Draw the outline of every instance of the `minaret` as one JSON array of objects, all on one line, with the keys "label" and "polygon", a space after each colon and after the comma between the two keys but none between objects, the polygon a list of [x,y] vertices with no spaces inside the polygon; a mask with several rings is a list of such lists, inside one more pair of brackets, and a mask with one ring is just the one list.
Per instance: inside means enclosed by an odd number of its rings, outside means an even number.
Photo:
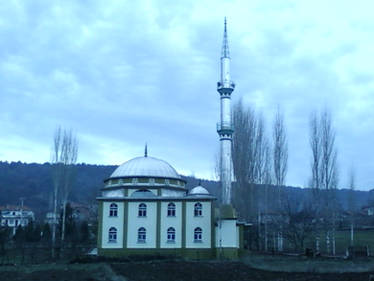
[{"label": "minaret", "polygon": [[231,119],[231,95],[236,85],[231,81],[230,72],[230,59],[227,35],[227,25],[225,17],[224,27],[224,31],[222,51],[220,63],[221,69],[221,75],[220,80],[217,84],[217,90],[220,95],[220,121],[217,125],[217,130],[220,141],[220,179],[222,191],[222,204],[231,204],[231,187],[232,167],[231,150],[233,129]]}]

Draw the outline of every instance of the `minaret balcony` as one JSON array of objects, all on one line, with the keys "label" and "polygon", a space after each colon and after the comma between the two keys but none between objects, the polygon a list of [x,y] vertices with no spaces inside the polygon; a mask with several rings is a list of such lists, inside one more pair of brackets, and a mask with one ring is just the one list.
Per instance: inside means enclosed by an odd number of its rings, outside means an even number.
[{"label": "minaret balcony", "polygon": [[231,81],[228,83],[217,82],[217,91],[221,94],[231,94],[235,88],[235,83]]},{"label": "minaret balcony", "polygon": [[218,123],[217,124],[217,130],[218,134],[223,135],[231,135],[234,131],[232,124],[229,122],[220,122]]}]

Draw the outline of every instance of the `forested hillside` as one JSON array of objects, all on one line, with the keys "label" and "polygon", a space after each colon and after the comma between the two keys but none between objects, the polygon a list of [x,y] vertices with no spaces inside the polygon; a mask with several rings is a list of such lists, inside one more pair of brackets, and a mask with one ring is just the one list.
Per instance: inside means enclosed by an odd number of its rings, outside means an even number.
[{"label": "forested hillside", "polygon": [[[42,215],[51,208],[52,181],[51,172],[51,166],[49,163],[39,164],[33,163],[29,164],[18,162],[0,162],[0,205],[3,206],[7,204],[14,205],[19,204],[21,196],[24,200],[25,204],[34,210],[37,216]],[[78,164],[76,167],[76,175],[70,198],[70,200],[75,202],[91,204],[95,202],[95,198],[103,184],[103,180],[110,176],[117,166],[113,166]],[[291,199],[299,201],[309,197],[311,193],[309,189],[305,189],[292,187],[285,187],[286,192]],[[369,197],[369,192],[359,191],[355,191],[356,207],[367,204]],[[220,195],[218,182],[213,181],[203,180],[202,185],[208,189],[212,194],[218,197]],[[339,201],[344,209],[347,205],[348,199],[348,190],[339,190],[338,195]],[[191,177],[184,177],[187,181],[187,188],[190,189],[199,184],[199,179]],[[261,186],[256,187],[261,189]]]}]

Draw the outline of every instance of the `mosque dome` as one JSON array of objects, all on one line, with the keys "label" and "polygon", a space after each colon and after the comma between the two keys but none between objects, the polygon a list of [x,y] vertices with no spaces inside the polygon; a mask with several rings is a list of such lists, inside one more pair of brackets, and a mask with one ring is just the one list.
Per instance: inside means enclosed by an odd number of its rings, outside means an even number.
[{"label": "mosque dome", "polygon": [[200,186],[197,186],[190,190],[189,195],[210,195],[208,191],[208,190],[203,187],[199,185]]},{"label": "mosque dome", "polygon": [[176,171],[170,164],[165,161],[152,157],[145,156],[143,157],[137,157],[130,160],[126,162],[121,165],[111,174],[110,178],[138,177],[149,177],[162,178],[177,179],[181,179],[180,175]]}]

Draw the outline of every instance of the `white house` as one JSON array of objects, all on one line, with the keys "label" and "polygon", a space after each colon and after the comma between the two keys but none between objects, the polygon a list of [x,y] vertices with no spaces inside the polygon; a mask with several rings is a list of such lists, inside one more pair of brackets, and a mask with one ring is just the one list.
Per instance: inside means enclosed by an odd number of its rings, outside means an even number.
[{"label": "white house", "polygon": [[13,236],[15,233],[17,228],[20,226],[24,227],[28,225],[30,222],[35,220],[34,216],[34,212],[30,210],[26,207],[20,208],[22,207],[10,206],[6,206],[1,208],[0,215],[1,221],[1,225],[4,226],[10,227],[12,230]]}]

